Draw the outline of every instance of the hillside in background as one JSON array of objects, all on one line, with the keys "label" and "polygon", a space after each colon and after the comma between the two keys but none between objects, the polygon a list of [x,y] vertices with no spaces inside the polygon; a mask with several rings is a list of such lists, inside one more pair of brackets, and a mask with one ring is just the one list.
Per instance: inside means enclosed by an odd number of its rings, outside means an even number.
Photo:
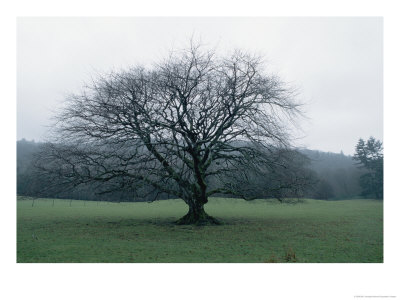
[{"label": "hillside in background", "polygon": [[[304,149],[299,149],[299,151],[310,159],[309,167],[315,174],[316,182],[312,189],[309,190],[305,196],[309,198],[331,200],[356,198],[360,197],[361,189],[359,185],[359,178],[362,172],[356,165],[351,156],[335,153]],[[38,178],[33,174],[32,163],[34,158],[34,154],[39,150],[40,144],[33,141],[23,140],[17,141],[17,194],[23,196],[32,196],[38,185],[46,185],[45,179]],[[116,193],[104,195],[97,195],[89,185],[75,190],[55,195],[50,194],[45,196],[53,197],[92,200],[127,201],[132,201],[128,194],[114,192]],[[148,199],[141,199],[145,201]]]},{"label": "hillside in background", "polygon": [[342,199],[359,197],[361,192],[359,181],[360,175],[364,173],[355,163],[351,156],[344,155],[343,153],[338,154],[338,153],[325,152],[316,150],[302,149],[299,151],[306,155],[310,160],[310,168],[317,174],[318,182],[315,187],[314,194],[310,196],[317,199]]}]

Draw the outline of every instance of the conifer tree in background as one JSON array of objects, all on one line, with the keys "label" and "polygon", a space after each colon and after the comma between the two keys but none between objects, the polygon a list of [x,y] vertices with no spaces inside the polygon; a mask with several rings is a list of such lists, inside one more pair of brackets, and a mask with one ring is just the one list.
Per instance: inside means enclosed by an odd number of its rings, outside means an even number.
[{"label": "conifer tree in background", "polygon": [[356,146],[356,152],[352,159],[356,160],[361,167],[367,171],[360,178],[360,185],[362,188],[362,196],[367,197],[372,196],[378,199],[383,199],[383,151],[382,142],[378,140],[373,137],[370,137],[367,142],[360,138]]}]

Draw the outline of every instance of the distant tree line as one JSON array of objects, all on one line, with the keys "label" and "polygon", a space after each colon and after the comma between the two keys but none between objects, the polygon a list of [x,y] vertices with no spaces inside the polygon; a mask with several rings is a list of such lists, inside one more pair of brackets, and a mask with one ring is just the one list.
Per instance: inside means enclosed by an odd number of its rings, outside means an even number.
[{"label": "distant tree line", "polygon": [[[360,140],[357,146],[355,156],[305,149],[300,149],[290,154],[290,169],[275,170],[270,176],[260,177],[255,176],[252,180],[253,184],[249,187],[247,196],[251,198],[252,191],[258,190],[258,194],[262,194],[264,198],[300,197],[329,200],[350,199],[363,197],[372,198],[383,198],[383,159],[381,143],[375,140],[367,142]],[[44,144],[23,139],[17,142],[17,194],[21,196],[35,196],[57,198],[90,200],[119,202],[132,201],[151,201],[155,199],[168,199],[174,197],[165,193],[157,193],[150,187],[143,186],[139,198],[136,191],[125,189],[117,190],[103,194],[101,186],[93,184],[80,185],[76,187],[64,190],[47,188],[54,186],[54,178],[46,178],[46,176],[38,176],[34,167],[35,156]],[[240,185],[240,178],[235,178],[234,174],[229,178],[224,178],[232,184]],[[298,180],[299,190],[294,195],[293,188],[294,180]],[[289,182],[292,188],[287,190],[276,187]],[[372,149],[378,150],[378,154],[371,154]]]},{"label": "distant tree line", "polygon": [[[71,188],[70,186],[63,186],[61,182],[57,182],[58,179],[53,177],[38,174],[36,164],[37,156],[44,147],[43,143],[21,139],[23,140],[17,141],[17,195],[29,197],[42,197],[66,199],[120,202],[131,201],[132,197],[128,191],[114,191],[113,193],[105,194],[98,193],[98,186],[91,184],[82,185]],[[148,196],[141,199],[136,199],[136,201],[146,201],[151,198],[149,194]],[[163,197],[167,199],[169,195],[163,195]]]},{"label": "distant tree line", "polygon": [[344,155],[343,153],[335,153],[304,149],[303,149],[300,151],[307,156],[311,161],[310,167],[315,173],[318,179],[310,195],[311,198],[329,200],[349,199],[361,197],[361,189],[359,181],[360,176],[363,174],[363,170],[358,168],[351,156]]},{"label": "distant tree line", "polygon": [[[43,156],[51,145],[22,140],[17,142],[17,194],[23,196],[47,197],[77,199],[113,201],[151,201],[161,199],[177,198],[171,195],[157,191],[151,185],[146,185],[130,187],[124,181],[108,182],[107,181],[83,183],[79,182],[76,186],[74,179],[70,182],[64,181],[64,177],[60,177],[50,174],[43,173],[38,166],[38,158],[41,165],[45,162]],[[270,153],[269,158],[278,163],[272,170],[264,169],[263,176],[250,172],[245,173],[247,177],[243,178],[243,171],[240,166],[227,175],[218,177],[208,181],[210,188],[214,188],[222,182],[234,189],[241,190],[241,194],[229,196],[234,197],[240,197],[249,200],[257,198],[275,198],[281,200],[287,198],[297,198],[304,197],[317,181],[314,173],[309,167],[309,159],[298,151],[278,149]],[[215,195],[219,196],[226,195],[222,192]],[[62,159],[69,159],[64,154]]]}]

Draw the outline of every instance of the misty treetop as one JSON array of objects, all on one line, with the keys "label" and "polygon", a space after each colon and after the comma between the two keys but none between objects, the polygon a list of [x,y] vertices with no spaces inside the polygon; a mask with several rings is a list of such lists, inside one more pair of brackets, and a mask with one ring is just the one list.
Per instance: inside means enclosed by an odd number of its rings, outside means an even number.
[{"label": "misty treetop", "polygon": [[99,182],[99,193],[122,190],[130,190],[136,195],[148,191],[148,186],[152,187],[156,199],[160,192],[182,198],[189,207],[189,213],[178,222],[183,224],[198,223],[218,223],[206,214],[203,207],[208,201],[208,197],[217,194],[240,196],[249,200],[263,195],[266,191],[253,188],[256,179],[269,178],[275,183],[270,188],[278,198],[300,194],[309,183],[309,174],[301,171],[305,162],[295,164],[300,154],[290,148],[290,127],[300,113],[299,104],[294,101],[292,90],[276,77],[266,74],[262,58],[240,51],[234,51],[231,55],[221,57],[192,43],[188,49],[173,53],[163,61],[150,68],[133,67],[125,71],[111,73],[97,78],[80,93],[69,96],[65,107],[57,117],[54,133],[54,140],[46,145],[38,157],[36,166],[42,175],[57,179],[57,185],[74,187],[84,183]]}]

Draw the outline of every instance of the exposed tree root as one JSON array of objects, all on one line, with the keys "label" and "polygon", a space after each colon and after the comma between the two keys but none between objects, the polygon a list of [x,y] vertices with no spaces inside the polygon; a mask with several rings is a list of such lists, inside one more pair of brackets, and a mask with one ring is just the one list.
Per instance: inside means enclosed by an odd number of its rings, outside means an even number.
[{"label": "exposed tree root", "polygon": [[210,216],[204,212],[200,214],[195,214],[191,212],[190,212],[175,222],[178,225],[196,225],[200,226],[209,225],[221,225],[222,223],[218,220],[215,218]]}]

